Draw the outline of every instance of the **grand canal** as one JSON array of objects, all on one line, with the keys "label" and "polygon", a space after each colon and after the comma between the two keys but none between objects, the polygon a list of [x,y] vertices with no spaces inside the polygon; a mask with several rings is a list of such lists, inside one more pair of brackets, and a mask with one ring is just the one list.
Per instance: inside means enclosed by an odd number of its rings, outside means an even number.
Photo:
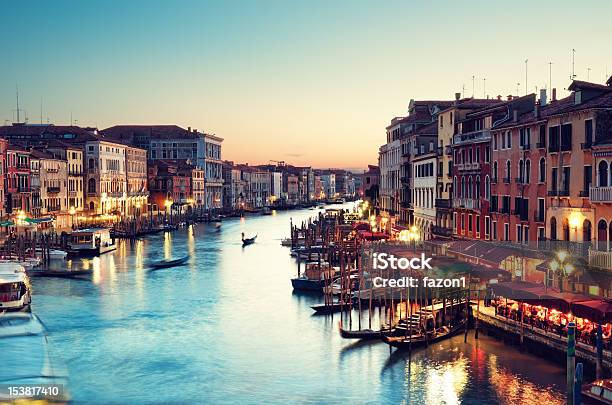
[{"label": "grand canal", "polygon": [[[309,306],[320,301],[317,297],[292,293],[289,279],[297,271],[288,249],[280,246],[280,239],[288,235],[290,216],[297,223],[316,213],[311,209],[265,216],[226,220],[220,232],[205,223],[169,234],[160,234],[134,243],[122,242],[117,251],[91,261],[73,261],[69,266],[94,268],[92,280],[34,279],[34,310],[49,328],[51,342],[67,364],[70,375],[70,390],[76,403],[350,403],[478,404],[499,403],[511,404],[561,403],[565,378],[564,369],[543,359],[533,357],[485,336],[476,341],[471,333],[467,344],[461,336],[414,352],[410,362],[407,355],[390,354],[387,346],[378,342],[357,343],[340,339],[337,330],[338,317],[313,317]],[[181,257],[186,251],[192,256],[189,263],[181,267],[149,272],[146,262],[164,257]],[[243,249],[240,240],[242,230],[248,235],[258,234],[257,243]]]}]

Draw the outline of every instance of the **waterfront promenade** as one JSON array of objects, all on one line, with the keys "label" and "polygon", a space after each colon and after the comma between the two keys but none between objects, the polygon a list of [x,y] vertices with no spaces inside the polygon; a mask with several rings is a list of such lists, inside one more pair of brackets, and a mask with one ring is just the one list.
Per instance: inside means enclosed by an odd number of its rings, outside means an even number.
[{"label": "waterfront promenade", "polygon": [[[295,275],[296,263],[279,241],[288,236],[290,219],[299,224],[318,211],[305,209],[274,214],[224,220],[220,233],[210,223],[170,233],[153,235],[134,243],[122,240],[118,250],[95,259],[69,262],[70,266],[94,268],[92,280],[35,279],[33,310],[49,327],[51,341],[67,363],[71,379],[70,388],[76,403],[184,403],[188,402],[237,403],[413,403],[489,403],[528,404],[537,399],[542,403],[561,403],[565,379],[564,369],[555,364],[519,351],[485,335],[475,340],[471,331],[466,344],[461,336],[413,352],[410,363],[405,353],[389,354],[388,346],[380,342],[352,342],[340,339],[337,328],[338,317],[313,316],[310,306],[321,302],[321,297],[293,293],[289,279]],[[192,257],[185,266],[149,273],[147,262],[167,257],[179,257],[187,253]],[[242,249],[240,234],[243,230],[248,235],[259,234],[255,244]]]}]

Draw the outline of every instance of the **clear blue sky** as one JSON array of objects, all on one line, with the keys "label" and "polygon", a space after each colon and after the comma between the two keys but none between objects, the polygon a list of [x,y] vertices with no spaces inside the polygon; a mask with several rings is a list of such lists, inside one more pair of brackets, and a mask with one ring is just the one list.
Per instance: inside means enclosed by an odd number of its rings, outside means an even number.
[{"label": "clear blue sky", "polygon": [[548,84],[548,61],[553,61],[553,86],[563,90],[569,83],[572,47],[576,49],[576,75],[585,80],[589,66],[591,81],[603,82],[607,67],[612,75],[612,2],[602,1],[427,2],[303,1],[146,1],[14,1],[2,3],[0,26],[0,120],[12,120],[15,103],[15,84],[19,83],[22,108],[26,109],[30,122],[40,123],[40,104],[43,100],[43,120],[66,125],[72,115],[79,125],[92,125],[101,128],[116,124],[174,123],[215,133],[225,138],[224,158],[261,163],[274,159],[318,166],[362,167],[376,162],[377,148],[385,140],[384,128],[393,116],[404,114],[410,99],[449,99],[465,85],[467,97],[472,94],[472,75],[476,76],[475,94],[482,97],[484,76],[489,96],[515,94],[518,81],[520,95],[525,93],[525,59],[529,58],[529,92]]}]

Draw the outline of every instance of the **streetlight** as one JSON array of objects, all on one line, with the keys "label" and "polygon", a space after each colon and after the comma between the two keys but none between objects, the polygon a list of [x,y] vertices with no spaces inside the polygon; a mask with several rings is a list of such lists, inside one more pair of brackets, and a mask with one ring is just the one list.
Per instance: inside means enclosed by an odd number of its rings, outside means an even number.
[{"label": "streetlight", "polygon": [[[166,199],[164,203],[166,209],[165,212],[165,222],[167,222],[168,218],[168,209],[171,208],[173,201],[169,199]],[[171,219],[171,211],[170,213],[170,221]]]},{"label": "streetlight", "polygon": [[71,215],[71,227],[74,231],[75,227],[75,217],[76,211],[74,206],[71,206],[69,210],[69,214]]},{"label": "streetlight", "polygon": [[567,277],[574,271],[574,267],[572,263],[569,263],[569,254],[566,250],[561,250],[556,253],[556,258],[551,261],[549,265],[549,268],[547,271],[547,279],[545,285],[546,286],[548,285],[549,275],[549,270],[552,270],[553,274],[557,275],[559,287],[559,290],[562,291],[563,283],[563,278]]}]

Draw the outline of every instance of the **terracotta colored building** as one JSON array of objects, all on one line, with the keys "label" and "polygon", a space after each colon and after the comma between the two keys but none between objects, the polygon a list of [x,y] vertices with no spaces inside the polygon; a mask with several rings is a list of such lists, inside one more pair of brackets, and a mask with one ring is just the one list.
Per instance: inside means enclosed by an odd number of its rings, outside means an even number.
[{"label": "terracotta colored building", "polygon": [[159,160],[155,161],[149,161],[148,171],[149,175],[149,188],[152,211],[159,212],[164,212],[166,209],[166,202],[170,203],[172,207],[175,207],[187,204],[191,198],[191,171],[181,171],[178,166],[178,162]]},{"label": "terracotta colored building", "polygon": [[30,153],[26,149],[13,145],[8,145],[6,152],[6,213],[11,214],[21,210],[29,213],[31,204]]},{"label": "terracotta colored building", "polygon": [[8,141],[4,139],[0,138],[0,218],[3,218],[6,214],[6,186],[7,186],[5,169],[6,171],[6,153],[8,146]]}]

